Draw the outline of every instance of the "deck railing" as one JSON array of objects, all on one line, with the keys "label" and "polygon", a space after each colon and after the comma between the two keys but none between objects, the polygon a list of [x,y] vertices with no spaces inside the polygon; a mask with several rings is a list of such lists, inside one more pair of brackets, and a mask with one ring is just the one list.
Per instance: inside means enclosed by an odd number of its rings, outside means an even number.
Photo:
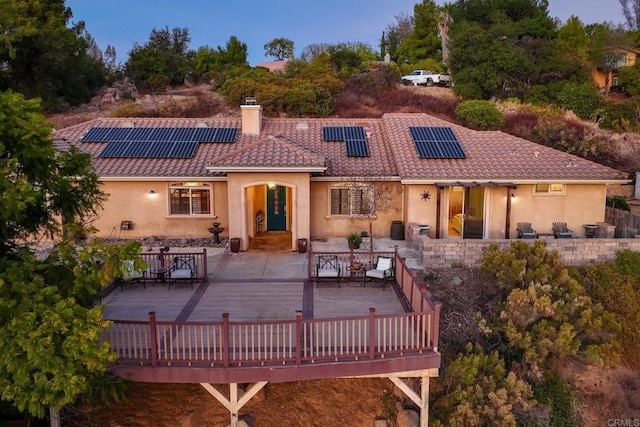
[{"label": "deck railing", "polygon": [[356,257],[360,256],[395,255],[395,278],[408,304],[414,312],[379,315],[371,307],[369,315],[326,319],[302,319],[302,312],[296,312],[295,319],[266,322],[232,322],[225,312],[220,322],[174,322],[158,321],[154,313],[149,313],[149,321],[112,320],[112,325],[104,333],[104,339],[110,341],[112,350],[118,354],[120,363],[131,363],[155,366],[179,365],[221,367],[225,368],[243,366],[286,365],[298,366],[311,363],[358,360],[373,360],[390,356],[408,356],[437,351],[440,304],[431,302],[411,271],[407,268],[405,260],[394,253],[357,253]]},{"label": "deck railing", "polygon": [[174,258],[178,256],[182,258],[191,256],[194,258],[196,267],[194,280],[199,282],[206,281],[208,272],[207,271],[207,257],[206,248],[203,248],[202,252],[170,252],[166,251],[154,252],[144,252],[139,255],[146,261],[147,267],[144,273],[145,280],[158,280],[157,273],[163,269],[171,269],[174,263]]}]

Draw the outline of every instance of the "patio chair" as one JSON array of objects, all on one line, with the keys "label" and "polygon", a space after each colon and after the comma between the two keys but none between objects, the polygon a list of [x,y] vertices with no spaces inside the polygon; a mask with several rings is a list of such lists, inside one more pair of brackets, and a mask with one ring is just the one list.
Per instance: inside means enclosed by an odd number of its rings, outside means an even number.
[{"label": "patio chair", "polygon": [[146,280],[146,275],[144,270],[138,271],[135,269],[133,260],[123,260],[122,263],[123,276],[117,280],[120,286],[122,292],[125,284],[134,282],[141,283],[146,290],[145,278]]},{"label": "patio chair", "polygon": [[572,234],[573,232],[567,228],[567,224],[564,222],[554,222],[553,225],[553,230],[554,238],[558,239],[561,238],[572,238]]},{"label": "patio chair", "polygon": [[179,281],[188,281],[193,289],[193,284],[197,275],[197,265],[195,256],[191,255],[179,255],[174,257],[173,265],[169,270],[167,274],[169,279],[169,290],[171,289],[171,285]]},{"label": "patio chair", "polygon": [[525,239],[533,239],[537,238],[537,232],[531,227],[531,223],[526,222],[522,222],[517,224],[518,238]]},{"label": "patio chair", "polygon": [[334,255],[330,256],[320,255],[316,266],[316,284],[318,288],[321,280],[331,281],[335,281],[340,288],[340,273],[341,267],[338,261],[338,257]]},{"label": "patio chair", "polygon": [[375,268],[366,270],[365,275],[363,281],[363,287],[366,281],[382,281],[383,285],[383,289],[385,289],[387,280],[394,277],[395,268],[394,263],[394,258],[385,256],[378,256]]}]

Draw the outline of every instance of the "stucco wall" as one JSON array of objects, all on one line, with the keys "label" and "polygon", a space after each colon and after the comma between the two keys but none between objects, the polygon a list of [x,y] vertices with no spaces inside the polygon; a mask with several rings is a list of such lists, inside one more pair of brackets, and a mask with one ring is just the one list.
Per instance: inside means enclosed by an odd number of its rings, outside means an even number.
[{"label": "stucco wall", "polygon": [[[511,240],[500,239],[484,240],[435,240],[417,236],[415,245],[422,249],[422,259],[424,268],[448,268],[458,265],[463,265],[469,267],[479,267],[484,253],[492,243],[498,244],[501,249],[505,249],[510,246]],[[624,249],[629,249],[635,251],[640,251],[640,239],[596,239],[574,238],[572,239],[547,239],[547,249],[552,250],[558,250],[563,260],[566,265],[584,265],[597,262],[614,260],[617,252]]]},{"label": "stucco wall", "polygon": [[[535,230],[540,233],[552,233],[552,222],[565,221],[576,237],[584,237],[584,224],[593,224],[604,221],[606,193],[606,187],[602,185],[565,185],[565,194],[544,195],[534,194],[534,185],[521,185],[514,189],[503,187],[487,187],[486,192],[485,214],[487,238],[498,239],[506,238],[507,197],[514,196],[511,200],[510,238],[517,237],[517,222],[530,222]],[[436,238],[436,221],[438,190],[434,185],[405,185],[404,200],[405,224],[430,224],[429,237]],[[441,191],[441,225],[440,236],[446,236],[447,218],[448,211],[446,189]],[[423,200],[422,195],[425,191],[431,195],[428,200]]]},{"label": "stucco wall", "polygon": [[255,218],[255,211],[260,208],[256,206],[258,199],[253,205],[249,202],[252,192],[248,190],[252,187],[273,184],[287,187],[287,226],[292,234],[292,250],[296,249],[296,238],[310,238],[310,221],[309,216],[310,208],[309,204],[310,198],[309,173],[228,173],[228,198],[229,236],[234,237],[240,237],[242,241],[241,246],[242,250],[247,250],[249,243],[249,236],[252,235]]},{"label": "stucco wall", "polygon": [[[168,201],[168,188],[169,182],[104,182],[101,188],[107,195],[107,200],[93,225],[99,229],[98,237],[129,238],[140,238],[152,236],[177,238],[188,237],[213,237],[206,229],[212,227],[213,222],[220,222],[222,227],[227,227],[228,219],[227,194],[227,184],[223,182],[207,182],[213,188],[213,208],[212,215],[198,216],[169,216]],[[121,221],[130,221],[134,224],[132,230],[120,230]],[[228,236],[227,229],[220,237]],[[149,194],[152,189],[156,194]]]},{"label": "stucco wall", "polygon": [[511,191],[516,198],[512,200],[511,223],[511,237],[517,237],[516,227],[518,222],[530,222],[533,228],[539,233],[552,233],[553,222],[566,222],[569,229],[573,230],[575,237],[585,237],[584,224],[593,224],[604,221],[606,202],[606,186],[601,185],[565,185],[566,193],[559,195],[534,195],[534,185],[519,185],[517,189]]},{"label": "stucco wall", "polygon": [[[310,213],[311,229],[311,236],[344,236],[353,231],[357,232],[369,230],[369,221],[367,217],[330,216],[330,189],[332,184],[339,183],[325,182],[311,182],[311,209]],[[388,210],[376,212],[376,217],[373,222],[373,228],[372,232],[374,236],[390,236],[392,221],[397,220],[402,220],[402,196],[401,185],[398,181],[393,183],[384,183],[397,189],[390,192],[394,195],[392,205]]]}]

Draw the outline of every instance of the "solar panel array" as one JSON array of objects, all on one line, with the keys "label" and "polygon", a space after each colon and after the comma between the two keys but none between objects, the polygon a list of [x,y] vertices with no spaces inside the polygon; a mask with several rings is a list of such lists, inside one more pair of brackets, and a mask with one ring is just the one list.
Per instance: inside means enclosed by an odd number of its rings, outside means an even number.
[{"label": "solar panel array", "polygon": [[328,141],[345,141],[347,156],[352,157],[368,157],[369,153],[366,135],[363,127],[357,126],[347,126],[343,127],[323,127],[322,132],[323,140]]},{"label": "solar panel array", "polygon": [[238,128],[175,127],[142,127],[138,128],[128,127],[95,127],[90,129],[82,139],[82,142],[108,142],[100,157],[135,157],[158,158],[189,158],[193,156],[199,143],[231,143],[236,141]]},{"label": "solar panel array", "polygon": [[448,127],[409,127],[413,140],[420,158],[427,158],[431,159],[444,158],[466,158],[466,155],[452,129]]}]

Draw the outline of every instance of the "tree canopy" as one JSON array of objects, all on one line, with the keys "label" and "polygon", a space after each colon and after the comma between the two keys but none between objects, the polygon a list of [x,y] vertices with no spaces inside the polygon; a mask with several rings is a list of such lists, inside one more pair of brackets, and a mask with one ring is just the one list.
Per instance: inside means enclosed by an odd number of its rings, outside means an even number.
[{"label": "tree canopy", "polygon": [[292,40],[285,38],[275,38],[269,42],[264,45],[265,56],[269,57],[273,57],[277,60],[294,59],[294,43]]},{"label": "tree canopy", "polygon": [[[81,246],[71,245],[69,240],[61,239],[63,227],[72,232],[84,228],[84,220],[96,213],[105,196],[99,189],[98,177],[91,171],[90,156],[73,149],[64,152],[56,151],[51,138],[51,126],[43,120],[38,102],[11,92],[0,92],[0,192],[2,200],[0,204],[0,348],[0,398],[10,402],[21,411],[40,417],[44,415],[47,405],[59,410],[65,404],[73,402],[79,394],[88,392],[105,373],[114,356],[106,343],[101,343],[101,331],[109,324],[102,319],[102,307],[92,304],[101,288],[120,274],[119,259],[133,259],[140,250],[139,243],[115,247],[97,243]],[[37,254],[28,242],[36,242],[43,236],[55,243],[51,251]]]},{"label": "tree canopy", "polygon": [[89,55],[91,36],[87,37],[82,21],[69,28],[68,24],[72,16],[71,9],[65,6],[65,0],[52,0],[30,1],[0,1],[0,73],[0,90],[11,90],[22,93],[28,97],[40,97],[46,110],[59,110],[62,106],[60,99],[69,104],[76,105],[88,101],[103,80],[103,65],[100,60]]},{"label": "tree canopy", "polygon": [[174,28],[170,31],[168,27],[158,30],[154,28],[151,32],[149,39],[143,46],[135,42],[129,54],[129,58],[126,64],[126,73],[138,83],[145,85],[152,89],[168,84],[182,84],[189,69],[189,44],[191,40],[187,28]]}]

